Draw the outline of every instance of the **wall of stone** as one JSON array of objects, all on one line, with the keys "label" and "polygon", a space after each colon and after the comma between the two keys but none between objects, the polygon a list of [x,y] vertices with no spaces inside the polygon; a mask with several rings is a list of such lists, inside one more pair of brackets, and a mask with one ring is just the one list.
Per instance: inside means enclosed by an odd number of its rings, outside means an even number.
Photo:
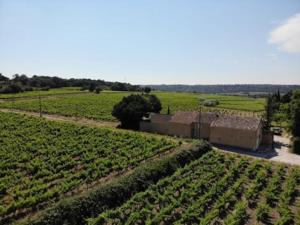
[{"label": "wall of stone", "polygon": [[209,139],[211,143],[219,144],[237,147],[254,150],[257,149],[257,140],[258,136],[257,135],[257,131],[249,130],[240,130],[228,128],[218,127],[211,127],[210,134],[210,139]]}]

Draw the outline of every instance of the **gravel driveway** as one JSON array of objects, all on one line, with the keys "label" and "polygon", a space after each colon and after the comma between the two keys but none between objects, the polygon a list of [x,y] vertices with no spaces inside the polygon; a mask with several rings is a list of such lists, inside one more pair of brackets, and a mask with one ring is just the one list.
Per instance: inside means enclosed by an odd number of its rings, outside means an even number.
[{"label": "gravel driveway", "polygon": [[275,135],[274,138],[274,149],[272,150],[267,150],[263,148],[259,148],[261,149],[257,151],[246,150],[238,148],[225,146],[215,146],[219,149],[226,151],[234,152],[240,154],[261,158],[268,159],[274,161],[286,163],[294,165],[299,165],[300,167],[300,155],[293,154],[288,152],[289,150],[289,146],[290,142],[289,138]]},{"label": "gravel driveway", "polygon": [[275,134],[274,139],[274,143],[275,141],[274,147],[274,151],[278,154],[273,157],[270,159],[276,161],[283,162],[296,165],[300,165],[300,155],[289,153],[289,149],[290,139],[285,137],[277,136]]}]

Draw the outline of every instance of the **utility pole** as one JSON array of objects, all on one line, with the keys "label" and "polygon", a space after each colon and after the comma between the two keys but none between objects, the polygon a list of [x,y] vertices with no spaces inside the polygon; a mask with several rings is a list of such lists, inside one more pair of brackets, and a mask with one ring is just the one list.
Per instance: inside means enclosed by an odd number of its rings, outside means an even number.
[{"label": "utility pole", "polygon": [[201,130],[201,105],[199,108],[199,119],[198,124],[199,128],[198,132],[199,140],[201,138],[200,134]]},{"label": "utility pole", "polygon": [[78,121],[79,121],[80,113],[80,108],[79,104],[75,104],[75,113],[76,111],[75,116],[75,120]]},{"label": "utility pole", "polygon": [[42,107],[41,96],[39,96],[39,112],[41,118],[42,116]]}]

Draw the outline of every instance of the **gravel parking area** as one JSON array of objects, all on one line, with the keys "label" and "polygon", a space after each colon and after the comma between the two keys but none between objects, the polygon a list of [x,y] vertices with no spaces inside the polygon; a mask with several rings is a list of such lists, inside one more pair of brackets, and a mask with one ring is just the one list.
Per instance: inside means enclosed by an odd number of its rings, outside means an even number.
[{"label": "gravel parking area", "polygon": [[260,158],[268,159],[274,161],[286,163],[294,165],[299,165],[300,167],[300,155],[297,155],[289,152],[290,139],[289,138],[275,135],[274,138],[274,146],[273,150],[267,149],[263,147],[261,147],[258,151],[254,151],[237,148],[233,147],[223,146],[217,146],[215,147],[221,150],[228,151],[236,153],[250,156]]}]

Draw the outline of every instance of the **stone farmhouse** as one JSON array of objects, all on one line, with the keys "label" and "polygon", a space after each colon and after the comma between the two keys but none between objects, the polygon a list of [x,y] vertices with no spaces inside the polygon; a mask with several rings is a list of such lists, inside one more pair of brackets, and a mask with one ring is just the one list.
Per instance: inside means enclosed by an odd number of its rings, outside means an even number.
[{"label": "stone farmhouse", "polygon": [[211,143],[231,146],[254,150],[258,148],[262,140],[262,122],[261,118],[255,117],[246,117],[220,114],[208,112],[197,112],[178,112],[174,115],[167,115],[151,113],[148,118],[144,118],[140,123],[140,130],[142,131],[188,138],[196,138],[209,140]]}]

